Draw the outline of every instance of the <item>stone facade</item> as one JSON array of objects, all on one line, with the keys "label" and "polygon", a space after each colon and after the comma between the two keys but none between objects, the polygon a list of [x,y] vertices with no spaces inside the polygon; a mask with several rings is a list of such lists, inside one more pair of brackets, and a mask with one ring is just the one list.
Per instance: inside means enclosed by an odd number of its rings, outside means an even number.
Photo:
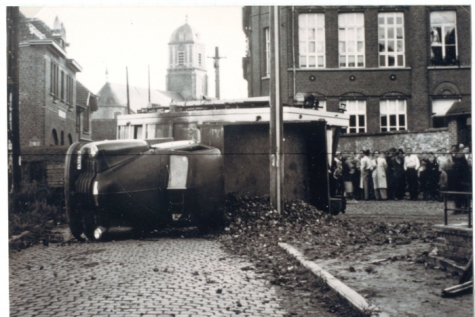
[{"label": "stone facade", "polygon": [[406,148],[411,148],[414,153],[431,152],[435,153],[442,149],[450,150],[450,145],[457,144],[453,142],[450,132],[446,127],[441,129],[435,129],[431,131],[419,132],[379,133],[360,135],[352,135],[348,134],[340,137],[339,145],[339,149],[342,153],[357,152],[366,149],[373,151],[375,150],[384,151],[393,148],[399,149],[401,148],[405,151]]}]

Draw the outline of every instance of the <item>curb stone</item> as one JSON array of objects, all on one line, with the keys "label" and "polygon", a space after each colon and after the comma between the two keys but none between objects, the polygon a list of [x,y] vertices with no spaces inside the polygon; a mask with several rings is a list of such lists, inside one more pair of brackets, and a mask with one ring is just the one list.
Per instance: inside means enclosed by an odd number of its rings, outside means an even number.
[{"label": "curb stone", "polygon": [[324,270],[314,262],[306,260],[302,254],[290,245],[286,243],[278,243],[279,247],[283,248],[288,253],[296,258],[300,263],[314,274],[324,279],[328,286],[348,301],[355,308],[362,312],[371,312],[371,317],[390,317],[387,313],[379,311],[381,310],[375,306],[370,304],[365,298],[333,276],[328,272]]}]

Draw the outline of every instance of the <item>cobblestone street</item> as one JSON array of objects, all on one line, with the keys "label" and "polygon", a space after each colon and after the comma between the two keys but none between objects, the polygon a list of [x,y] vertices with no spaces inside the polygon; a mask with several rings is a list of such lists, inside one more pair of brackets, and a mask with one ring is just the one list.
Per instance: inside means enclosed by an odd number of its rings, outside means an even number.
[{"label": "cobblestone street", "polygon": [[[271,285],[265,275],[257,274],[252,263],[244,258],[230,255],[223,250],[218,241],[195,237],[177,235],[153,236],[145,240],[120,239],[102,243],[83,243],[39,245],[10,254],[10,315],[22,317],[35,316],[173,316],[287,316],[298,310],[298,316],[334,316],[315,304],[304,303],[296,298],[305,298],[308,294],[282,292],[278,286]],[[346,215],[337,216],[358,221],[370,220],[387,221],[415,220],[430,223],[443,223],[443,204],[436,202],[387,201],[383,202],[359,202],[348,204]],[[450,215],[449,221],[466,221],[466,215]],[[69,234],[69,230],[63,226],[64,233]]]},{"label": "cobblestone street", "polygon": [[127,240],[104,243],[89,243],[66,245],[37,246],[12,255],[10,259],[10,316],[176,316],[273,316],[284,316],[287,312],[280,307],[280,300],[274,288],[268,285],[265,279],[255,274],[249,262],[236,257],[231,257],[220,249],[218,242],[198,238],[194,239],[182,239],[159,238],[139,241],[135,240]]}]

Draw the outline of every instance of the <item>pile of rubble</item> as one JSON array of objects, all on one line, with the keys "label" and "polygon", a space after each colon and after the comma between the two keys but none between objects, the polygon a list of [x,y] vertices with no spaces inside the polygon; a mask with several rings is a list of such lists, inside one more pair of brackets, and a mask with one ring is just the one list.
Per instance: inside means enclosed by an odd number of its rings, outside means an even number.
[{"label": "pile of rubble", "polygon": [[253,245],[258,245],[264,248],[271,245],[275,245],[281,241],[289,243],[293,241],[305,242],[306,244],[324,246],[330,252],[329,256],[336,252],[343,252],[345,247],[366,244],[380,245],[387,244],[409,244],[414,240],[420,239],[426,242],[433,241],[436,236],[430,225],[418,222],[401,222],[393,224],[384,222],[375,222],[371,221],[361,222],[348,221],[318,210],[313,206],[302,201],[285,202],[281,216],[271,208],[267,197],[252,196],[238,197],[230,194],[227,199],[226,210],[227,225],[225,231],[233,240],[238,250],[240,245],[247,248]]},{"label": "pile of rubble", "polygon": [[306,291],[312,293],[312,298],[319,299],[320,303],[325,302],[329,311],[334,312],[341,316],[348,315],[348,307],[340,300],[328,291],[323,284],[317,280],[279,247],[277,242],[285,242],[302,248],[309,259],[329,259],[357,253],[359,249],[368,245],[399,244],[409,244],[414,240],[420,239],[425,242],[433,241],[436,236],[430,225],[416,222],[401,222],[392,224],[384,222],[363,221],[349,221],[318,210],[313,206],[301,201],[285,201],[281,215],[271,208],[268,197],[252,196],[239,197],[231,194],[227,198],[226,211],[226,226],[220,240],[230,252],[250,257],[258,271],[269,273],[269,279],[272,284],[278,285],[289,291]]}]

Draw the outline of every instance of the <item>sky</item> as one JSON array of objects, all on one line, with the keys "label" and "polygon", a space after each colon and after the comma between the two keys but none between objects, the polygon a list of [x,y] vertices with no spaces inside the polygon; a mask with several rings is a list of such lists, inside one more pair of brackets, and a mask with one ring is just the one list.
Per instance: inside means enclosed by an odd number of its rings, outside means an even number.
[{"label": "sky", "polygon": [[[56,6],[40,7],[24,6],[19,9],[28,17],[37,17],[52,26],[56,14],[66,29],[66,41],[70,44],[66,49],[69,58],[75,59],[84,70],[76,75],[78,80],[94,93],[97,93],[106,81],[106,68],[110,83],[126,84],[126,66],[128,69],[129,85],[148,88],[148,67],[150,67],[150,89],[166,90],[166,73],[168,65],[168,43],[173,32],[186,22],[200,33],[202,41],[206,47],[206,57],[215,56],[215,47],[219,47],[220,56],[226,57],[220,60],[220,94],[222,99],[247,97],[247,83],[243,78],[242,59],[245,55],[246,45],[245,35],[242,29],[242,6],[136,6],[68,7]],[[208,95],[215,98],[215,71],[212,58],[206,58],[206,66],[208,74]]]}]

